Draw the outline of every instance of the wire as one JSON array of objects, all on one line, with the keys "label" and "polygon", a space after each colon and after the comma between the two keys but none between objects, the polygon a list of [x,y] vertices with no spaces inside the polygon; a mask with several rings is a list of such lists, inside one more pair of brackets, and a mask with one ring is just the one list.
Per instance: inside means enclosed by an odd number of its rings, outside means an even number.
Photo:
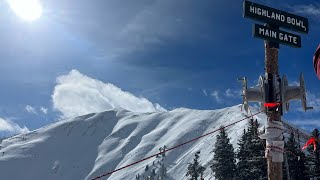
[{"label": "wire", "polygon": [[[157,153],[140,160],[139,160],[127,165],[114,170],[101,175],[91,179],[92,180],[96,180],[106,176],[110,175],[114,173],[132,166],[147,160],[161,154],[166,152],[171,151],[182,146],[190,143],[212,134],[223,129],[234,125],[240,122],[250,118],[254,116],[263,112],[265,111],[263,110],[262,110],[254,114],[253,115],[250,109],[251,116],[247,116],[247,117],[230,124],[205,134],[201,136],[195,138],[188,141],[175,146],[170,148],[166,149],[162,152]],[[289,100],[285,101],[282,101],[282,102],[278,104],[278,108],[282,103],[289,101]],[[300,95],[301,94],[291,97],[293,98]],[[286,124],[288,126],[291,128],[292,128],[290,125]],[[302,135],[305,135],[306,137],[310,137],[304,134]]]},{"label": "wire", "polygon": [[263,112],[265,111],[260,111],[247,117],[232,123],[210,132],[203,135],[190,140],[175,146],[170,148],[166,149],[162,152],[157,153],[140,160],[139,160],[127,165],[114,170],[101,175],[91,179],[92,180],[96,180],[101,178],[112,174],[121,170],[125,169],[129,167],[137,164],[147,160],[163,153],[174,150],[175,149],[187,144],[200,139],[221,130],[234,125],[240,122],[250,118],[254,116]]}]

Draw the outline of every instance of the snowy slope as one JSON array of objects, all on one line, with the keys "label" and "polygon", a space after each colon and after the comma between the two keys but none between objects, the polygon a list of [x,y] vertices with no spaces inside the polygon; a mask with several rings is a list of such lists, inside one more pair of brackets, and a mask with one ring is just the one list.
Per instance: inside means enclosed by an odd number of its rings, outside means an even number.
[{"label": "snowy slope", "polygon": [[[171,147],[221,127],[246,117],[244,113],[240,111],[240,105],[218,110],[194,110],[182,108],[167,112],[145,113],[135,113],[120,109],[95,114],[91,114],[58,122],[23,135],[19,135],[3,141],[0,145],[0,179],[19,180],[23,179],[30,180],[73,180],[90,179],[148,156],[159,152],[159,148],[164,145]],[[212,151],[217,133],[211,135],[166,153],[166,164],[170,177],[176,180],[185,179],[187,165],[193,158],[196,151],[201,150],[200,162],[208,168],[205,172],[205,179],[213,179],[209,165],[213,155]],[[134,179],[138,173],[143,173],[146,165],[151,165],[155,158],[154,158],[113,174],[108,177],[100,178],[109,180],[126,179]],[[228,133],[235,148],[239,137],[240,137],[248,120],[239,123],[227,129]],[[260,124],[264,124],[266,119],[262,113],[257,117]]]}]

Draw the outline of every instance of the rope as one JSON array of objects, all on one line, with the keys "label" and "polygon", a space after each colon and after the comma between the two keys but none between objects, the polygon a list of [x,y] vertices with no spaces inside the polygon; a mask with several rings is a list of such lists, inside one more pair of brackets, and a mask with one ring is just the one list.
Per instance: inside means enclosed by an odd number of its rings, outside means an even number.
[{"label": "rope", "polygon": [[[106,176],[110,175],[114,173],[132,166],[142,162],[166,152],[171,151],[182,146],[190,143],[212,134],[223,129],[234,125],[240,122],[250,118],[254,116],[263,112],[265,111],[259,111],[258,113],[252,114],[251,110],[250,109],[251,116],[249,116],[247,117],[230,124],[205,134],[201,136],[195,138],[188,141],[175,146],[164,150],[163,152],[157,153],[140,160],[139,160],[127,165],[114,170],[101,175],[91,179],[92,180],[96,180]],[[286,102],[287,101],[283,101],[277,104],[278,107],[276,108],[278,109],[282,103]],[[297,95],[293,97],[292,98],[299,96]],[[287,124],[286,125],[290,127],[292,127]],[[283,148],[282,151],[283,153]]]},{"label": "rope", "polygon": [[266,146],[266,149],[271,150],[275,149],[279,151],[277,152],[281,152],[282,153],[284,149],[280,148],[281,147],[274,146],[268,145],[270,146]]},{"label": "rope", "polygon": [[157,153],[140,160],[139,160],[127,165],[114,170],[101,175],[91,179],[92,180],[96,180],[101,178],[107,176],[124,169],[142,162],[161,154],[166,152],[171,151],[182,146],[190,143],[212,134],[223,129],[234,125],[240,122],[250,118],[254,116],[263,112],[265,111],[260,111],[252,115],[225,126],[210,132],[203,135],[190,140],[175,146],[164,150],[163,152]]}]

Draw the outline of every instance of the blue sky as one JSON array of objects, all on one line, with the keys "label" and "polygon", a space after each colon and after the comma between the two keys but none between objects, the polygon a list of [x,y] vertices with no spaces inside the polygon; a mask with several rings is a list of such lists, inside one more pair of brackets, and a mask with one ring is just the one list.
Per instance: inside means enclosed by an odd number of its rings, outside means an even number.
[{"label": "blue sky", "polygon": [[[180,107],[196,109],[214,109],[241,104],[239,93],[241,86],[235,79],[245,76],[249,79],[249,85],[255,85],[259,75],[264,75],[264,53],[263,40],[252,38],[252,25],[257,22],[242,17],[242,0],[143,0],[139,1],[99,0],[48,0],[39,2],[43,5],[43,14],[39,19],[29,22],[22,19],[13,12],[6,1],[0,1],[0,57],[1,61],[0,72],[0,118],[20,131],[25,126],[30,130],[41,127],[62,118],[68,117],[66,112],[70,103],[76,102],[80,109],[90,109],[102,104],[98,109],[107,105],[100,99],[92,101],[102,92],[80,86],[83,98],[88,89],[93,93],[80,103],[73,98],[77,90],[67,88],[73,85],[78,87],[74,79],[109,89],[102,93],[112,99],[118,94],[110,91],[110,83],[138,97],[138,101],[152,109],[149,101],[155,105],[157,103],[167,110]],[[297,82],[300,72],[304,74],[310,102],[315,108],[313,112],[304,113],[299,111],[300,102],[293,103],[290,112],[283,117],[307,130],[320,126],[320,82],[316,77],[312,64],[312,56],[320,41],[320,3],[316,1],[298,1],[256,0],[255,2],[263,4],[307,17],[310,24],[309,35],[302,34],[302,48],[298,49],[284,46],[280,47],[279,62],[281,75],[286,74],[290,82]],[[97,106],[91,107],[79,107],[83,103],[88,103],[87,99]],[[63,76],[68,76],[66,80],[58,81]],[[142,97],[147,98],[148,102],[144,101]],[[136,99],[130,96],[132,102]],[[62,97],[61,92],[66,92]],[[101,85],[100,81],[106,84]]]}]

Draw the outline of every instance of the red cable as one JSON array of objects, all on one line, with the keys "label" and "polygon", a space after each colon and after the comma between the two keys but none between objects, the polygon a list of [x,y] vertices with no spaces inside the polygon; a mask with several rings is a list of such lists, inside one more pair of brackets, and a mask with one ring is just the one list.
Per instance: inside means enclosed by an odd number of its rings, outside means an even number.
[{"label": "red cable", "polygon": [[264,111],[259,111],[259,112],[247,117],[230,124],[210,132],[203,135],[190,140],[181,144],[175,146],[171,148],[166,149],[162,152],[160,152],[156,154],[152,155],[140,160],[127,165],[109,172],[96,177],[90,180],[96,180],[101,178],[112,174],[116,172],[134,165],[144,161],[161,154],[172,150],[189,143],[197,140],[204,137],[214,133],[221,130],[225,128],[236,124],[240,122],[250,118],[254,116],[263,112]]},{"label": "red cable", "polygon": [[[171,148],[167,149],[166,149],[162,152],[152,155],[140,160],[122,167],[109,172],[102,175],[96,177],[91,180],[96,180],[101,178],[112,174],[116,172],[134,165],[144,161],[161,154],[172,150],[189,143],[197,140],[204,137],[214,133],[221,130],[225,128],[236,124],[242,121],[250,118],[254,116],[263,112],[264,111],[259,111],[259,112],[245,118],[230,124],[224,127],[222,127],[213,131],[198,137],[183,143],[175,146]],[[280,103],[276,103],[276,106],[280,106],[281,104],[281,101]],[[303,135],[306,137],[309,137],[304,134]],[[299,132],[299,134],[303,134],[300,132]],[[282,103],[285,102],[287,101],[283,101]],[[286,124],[289,126],[287,123]],[[292,129],[291,131],[293,131]]]}]

